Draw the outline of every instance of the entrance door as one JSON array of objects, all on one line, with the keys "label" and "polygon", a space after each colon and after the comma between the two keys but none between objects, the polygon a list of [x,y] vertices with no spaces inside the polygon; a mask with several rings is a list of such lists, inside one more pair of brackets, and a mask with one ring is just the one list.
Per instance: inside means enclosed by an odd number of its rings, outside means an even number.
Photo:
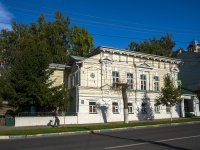
[{"label": "entrance door", "polygon": [[191,99],[184,99],[184,108],[185,112],[194,112],[193,100]]}]

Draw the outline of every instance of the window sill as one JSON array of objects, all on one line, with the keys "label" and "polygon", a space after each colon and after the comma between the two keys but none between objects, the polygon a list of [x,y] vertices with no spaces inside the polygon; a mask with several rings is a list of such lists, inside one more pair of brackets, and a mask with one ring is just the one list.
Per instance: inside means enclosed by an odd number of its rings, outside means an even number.
[{"label": "window sill", "polygon": [[98,114],[96,113],[91,113],[91,112],[88,114]]},{"label": "window sill", "polygon": [[119,112],[113,112],[113,114],[119,114]]}]

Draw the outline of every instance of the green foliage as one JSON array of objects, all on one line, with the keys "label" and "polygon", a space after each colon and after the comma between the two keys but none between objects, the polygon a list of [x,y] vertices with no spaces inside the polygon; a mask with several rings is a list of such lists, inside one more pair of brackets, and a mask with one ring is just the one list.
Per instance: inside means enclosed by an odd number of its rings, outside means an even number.
[{"label": "green foliage", "polygon": [[195,114],[189,112],[185,112],[185,117],[195,117]]},{"label": "green foliage", "polygon": [[155,37],[152,38],[154,39],[146,40],[143,42],[138,43],[134,41],[129,44],[129,50],[134,51],[146,53],[157,55],[170,57],[174,57],[176,56],[176,52],[173,52],[172,50],[175,45],[175,43],[176,42],[172,41],[172,35],[167,33],[165,37],[164,35],[159,39],[158,39]]},{"label": "green foliage", "polygon": [[178,103],[182,101],[181,96],[180,89],[176,87],[174,83],[169,74],[167,74],[164,78],[164,85],[161,89],[161,92],[159,96],[156,100],[157,104],[163,104],[161,105],[171,106],[169,107],[173,106]]},{"label": "green foliage", "polygon": [[71,50],[72,55],[81,56],[87,56],[90,51],[95,49],[94,48],[94,47],[92,43],[93,42],[93,38],[88,32],[85,28],[81,28],[76,25],[74,25],[73,29],[72,27],[72,32],[70,36],[70,41],[72,48],[72,52]]},{"label": "green foliage", "polygon": [[196,121],[200,121],[200,119],[198,118],[189,118],[185,119],[178,119],[171,122],[172,121],[161,120],[163,121],[148,121],[136,122],[127,124],[117,123],[104,124],[92,125],[72,126],[63,127],[53,128],[40,128],[36,129],[18,130],[0,130],[0,135],[4,135],[2,136],[9,135],[25,135],[23,136],[29,135],[42,134],[55,133],[68,132],[85,131],[89,132],[88,131],[108,129],[121,128],[132,127],[145,126],[160,125],[175,123],[180,123]]},{"label": "green foliage", "polygon": [[23,52],[20,53],[18,59],[16,60],[15,67],[12,68],[7,81],[8,81],[5,85],[7,91],[4,92],[7,94],[7,99],[9,99],[9,104],[11,104],[14,108],[18,107],[22,109],[30,108],[31,106],[35,106],[36,110],[44,110],[53,109],[60,104],[57,103],[62,100],[62,96],[63,89],[62,91],[61,87],[56,87],[50,88],[53,83],[54,82],[49,80],[49,79],[53,72],[53,71],[48,69],[49,61],[49,57],[46,53],[35,50],[29,50],[31,51],[26,50],[28,51]]},{"label": "green foliage", "polygon": [[8,69],[0,70],[5,75],[0,78],[0,96],[9,102],[13,107],[17,107],[23,109],[29,108],[34,105],[37,111],[44,111],[49,109],[53,109],[57,107],[63,106],[65,107],[69,105],[69,96],[66,95],[67,91],[65,86],[51,87],[54,81],[50,81],[50,76],[53,72],[53,70],[48,69],[49,63],[57,63],[66,64],[69,53],[81,56],[86,56],[93,48],[93,37],[89,34],[85,28],[78,27],[77,25],[71,28],[70,25],[70,21],[69,17],[64,17],[58,10],[54,15],[55,20],[51,22],[47,22],[43,14],[40,15],[36,23],[33,22],[28,25],[12,21],[12,30],[1,30],[0,35],[0,52],[2,52],[0,60],[4,60],[4,62],[7,66]]},{"label": "green foliage", "polygon": [[14,21],[12,24],[12,29],[14,30],[9,31],[5,30],[1,30],[0,35],[0,50],[5,50],[5,56],[11,65],[14,65],[17,58],[21,51],[32,50],[37,49],[43,52],[47,53],[52,57],[49,57],[51,61],[50,62],[58,63],[62,63],[62,64],[66,63],[67,55],[72,54],[83,56],[87,56],[89,52],[93,50],[94,48],[93,42],[93,38],[88,32],[85,28],[80,27],[76,25],[71,28],[70,25],[70,21],[69,17],[65,17],[58,11],[54,13],[55,21],[51,22],[47,22],[43,14],[40,15],[36,23],[33,22],[29,25],[18,23]]}]

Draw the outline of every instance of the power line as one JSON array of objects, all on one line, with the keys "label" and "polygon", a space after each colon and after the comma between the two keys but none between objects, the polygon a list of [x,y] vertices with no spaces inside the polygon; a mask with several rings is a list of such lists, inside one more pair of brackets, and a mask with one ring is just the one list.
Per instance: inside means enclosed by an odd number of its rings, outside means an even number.
[{"label": "power line", "polygon": [[[134,40],[135,39],[143,40],[147,40],[149,39],[145,39],[134,37],[121,36],[115,35],[102,34],[96,33],[90,33],[91,35],[96,36],[102,36],[106,37],[117,38],[130,39]],[[179,41],[175,41],[173,42],[184,43],[189,43],[187,42]],[[2,24],[11,24],[13,23],[0,22]]]},{"label": "power line", "polygon": [[[149,33],[153,32],[154,34],[155,32],[162,33],[166,31],[164,31],[152,30],[140,28],[136,28],[125,26],[121,26],[113,24],[111,24],[100,22],[87,20],[71,17],[69,18],[72,20],[76,20],[85,22],[94,23],[96,24],[89,24],[81,23],[89,26],[94,26],[103,28],[107,28],[115,30],[129,31],[134,32],[145,33]],[[199,36],[199,34],[191,34],[179,33],[171,32],[176,35],[178,34],[179,35],[183,35],[178,37],[193,36]],[[20,10],[26,11],[34,13],[41,13],[41,12],[30,10],[13,7],[11,7],[9,8]],[[45,13],[45,15],[51,16],[53,14]],[[27,15],[29,14],[19,13],[23,15]],[[107,26],[97,25],[100,24],[106,25]],[[32,16],[34,15],[30,15],[28,16]],[[112,27],[113,25],[114,27],[114,28]],[[129,29],[126,29],[127,28]],[[141,30],[143,31],[140,31]]]},{"label": "power line", "polygon": [[[137,25],[147,26],[148,27],[152,27],[166,29],[177,30],[182,31],[197,32],[195,31],[189,30],[185,30],[169,28],[157,26],[155,26],[144,24],[130,22],[124,21],[113,19],[101,17],[90,15],[79,13],[69,11],[63,10],[61,11],[64,12],[65,12],[78,15],[89,17],[99,19],[109,20],[111,21],[125,23]],[[17,3],[25,4],[27,5],[36,7],[41,8],[52,10],[56,11],[56,9],[51,8],[47,7],[43,7],[36,5],[29,4],[22,2],[18,2],[11,0],[10,1]]]},{"label": "power line", "polygon": [[[151,32],[167,32],[165,31],[153,30],[142,28],[136,28],[125,26],[121,26],[113,24],[109,24],[107,23],[94,21],[81,19],[77,18],[71,17],[71,19],[76,20],[87,22],[94,23],[102,24],[112,26],[120,27],[120,29],[122,28],[126,28],[139,30],[143,30]],[[41,13],[41,12],[30,10],[19,8],[9,6],[8,8],[20,10],[31,12],[36,13]],[[173,32],[173,34],[179,34],[193,36],[198,35],[200,34],[191,34],[179,33]],[[51,15],[53,14],[46,13],[44,14]],[[117,29],[116,27],[115,29]],[[128,31],[130,31],[129,29]]]}]

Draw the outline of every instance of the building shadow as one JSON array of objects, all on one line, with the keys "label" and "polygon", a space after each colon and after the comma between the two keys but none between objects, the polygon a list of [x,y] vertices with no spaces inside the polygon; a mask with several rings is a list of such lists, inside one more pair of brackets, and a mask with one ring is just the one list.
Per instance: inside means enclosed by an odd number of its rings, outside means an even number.
[{"label": "building shadow", "polygon": [[138,120],[153,120],[155,118],[154,113],[153,107],[151,106],[150,99],[145,91],[143,98],[142,99],[141,106],[136,109],[137,110],[137,114]]},{"label": "building shadow", "polygon": [[107,123],[107,115],[108,107],[104,105],[102,105],[98,103],[97,105],[96,103],[96,109],[100,111],[102,115],[104,123]]},{"label": "building shadow", "polygon": [[108,137],[112,138],[125,140],[135,142],[143,144],[142,143],[150,144],[158,146],[165,148],[168,148],[176,150],[191,150],[189,149],[180,147],[171,145],[169,144],[164,143],[160,142],[153,141],[140,139],[134,139],[126,138],[117,136],[109,135],[100,133],[96,133],[92,132],[90,133],[92,134],[100,136]]}]

